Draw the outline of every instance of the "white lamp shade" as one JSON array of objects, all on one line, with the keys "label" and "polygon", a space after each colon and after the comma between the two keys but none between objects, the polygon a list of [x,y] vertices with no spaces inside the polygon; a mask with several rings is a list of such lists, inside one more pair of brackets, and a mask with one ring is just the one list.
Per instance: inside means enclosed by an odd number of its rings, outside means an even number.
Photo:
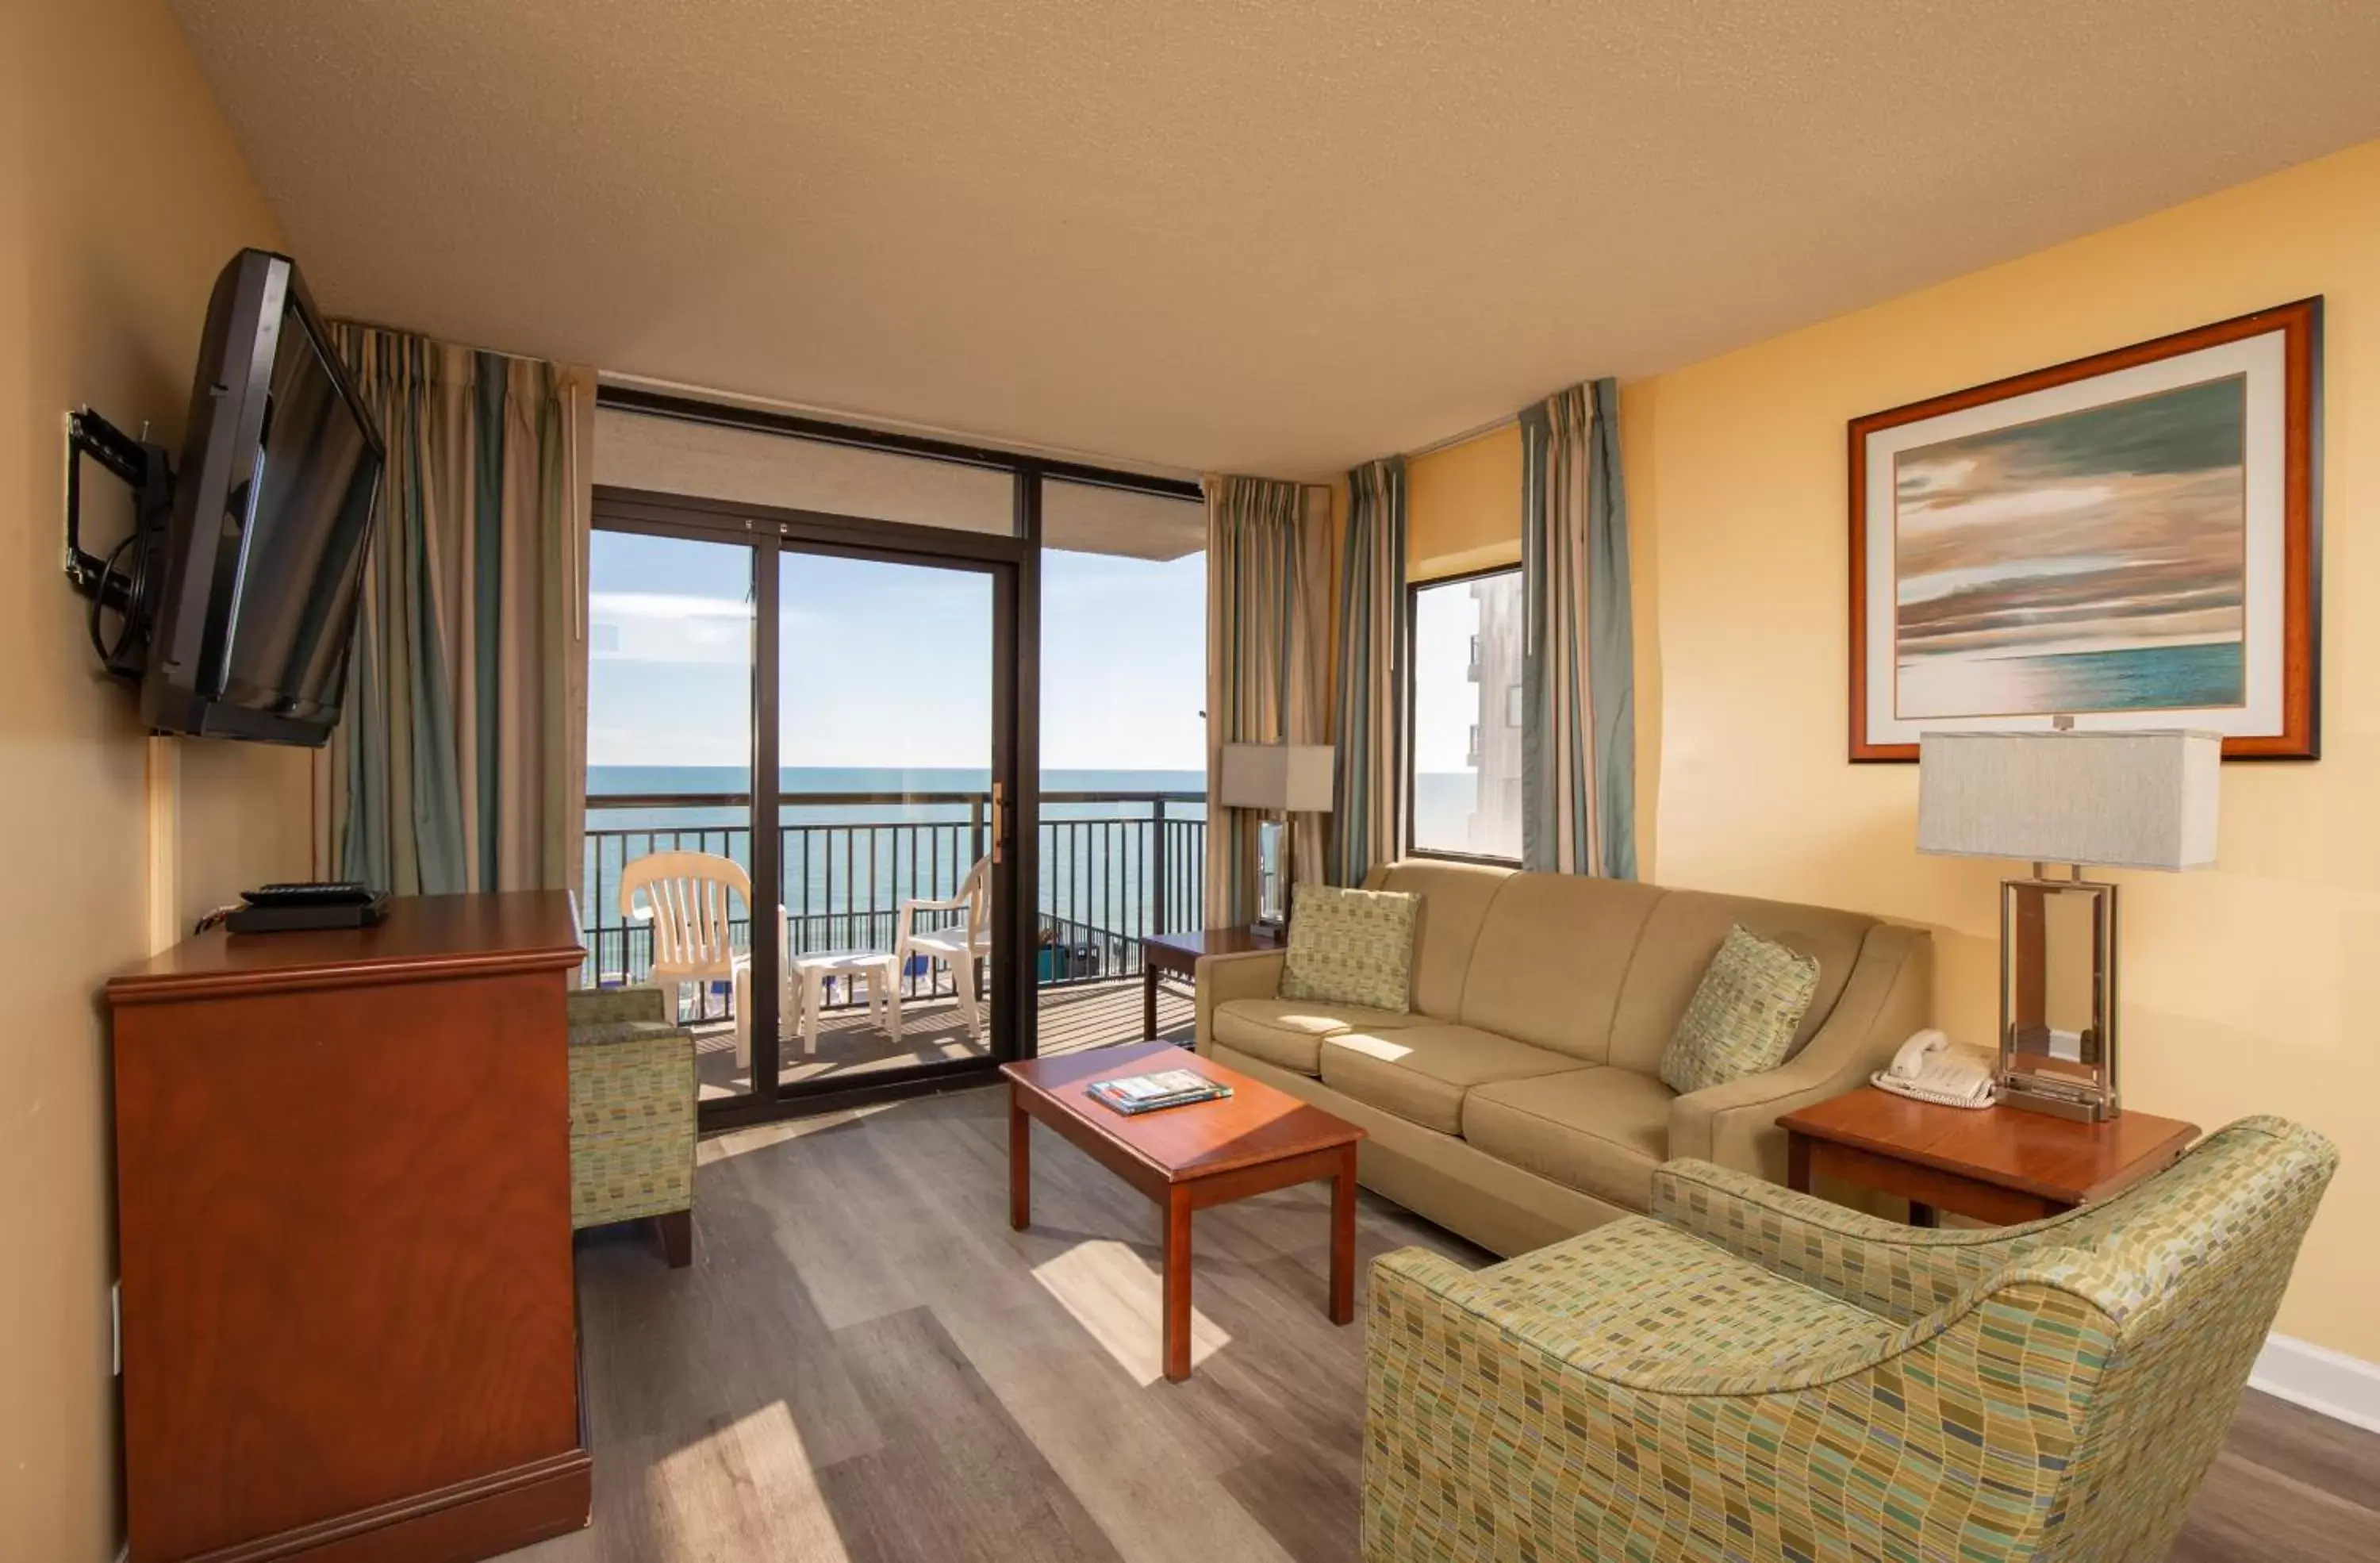
[{"label": "white lamp shade", "polygon": [[2221,739],[2212,733],[2173,730],[2128,732],[1928,733],[1921,736],[1918,847],[1924,853],[2083,865],[2181,870],[2211,866],[2215,861]]},{"label": "white lamp shade", "polygon": [[1329,812],[1332,808],[1335,751],[1331,745],[1226,744],[1222,749],[1217,802],[1220,806],[1298,813]]}]

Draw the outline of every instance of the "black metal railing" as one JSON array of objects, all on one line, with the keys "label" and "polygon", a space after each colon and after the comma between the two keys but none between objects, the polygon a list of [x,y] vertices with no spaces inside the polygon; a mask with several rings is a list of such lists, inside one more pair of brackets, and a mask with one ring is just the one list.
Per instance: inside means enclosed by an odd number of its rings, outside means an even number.
[{"label": "black metal railing", "polygon": [[[1203,794],[1174,792],[1049,792],[1041,794],[1039,920],[1028,963],[1041,986],[1074,984],[1140,974],[1140,939],[1147,934],[1198,926],[1202,915],[1206,823]],[[780,797],[781,893],[790,954],[852,949],[894,950],[904,903],[955,899],[971,866],[990,851],[990,800],[987,793],[808,793]],[[589,796],[581,916],[589,960],[584,979],[608,986],[645,981],[652,965],[651,928],[622,911],[618,885],[626,866],[657,852],[696,852],[727,857],[750,872],[750,826],[732,818],[751,809],[747,794],[645,794]],[[918,957],[904,974],[905,999],[951,994],[951,975]],[[723,981],[702,986],[688,1019],[731,1019],[733,989]],[[949,927],[962,913],[919,910],[912,915],[917,931]],[[739,950],[749,946],[748,909],[738,906],[731,935]],[[827,1002],[838,1007],[854,1001],[847,991],[832,990]]]}]

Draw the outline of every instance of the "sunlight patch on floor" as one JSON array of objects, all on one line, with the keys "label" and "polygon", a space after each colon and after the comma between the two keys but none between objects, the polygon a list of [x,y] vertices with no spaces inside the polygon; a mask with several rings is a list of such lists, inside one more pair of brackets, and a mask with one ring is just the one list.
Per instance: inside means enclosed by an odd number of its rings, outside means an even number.
[{"label": "sunlight patch on floor", "polygon": [[[1150,1386],[1162,1379],[1162,1279],[1160,1267],[1128,1244],[1117,1240],[1090,1240],[1074,1245],[1034,1267],[1035,1278],[1139,1385]],[[1193,1369],[1231,1341],[1230,1335],[1196,1308],[1194,1292],[1191,1318],[1191,1355]]]},{"label": "sunlight patch on floor", "polygon": [[[850,1555],[817,1487],[816,1474],[796,1423],[785,1402],[777,1399],[734,1421],[716,1424],[710,1434],[657,1459],[645,1473],[645,1494],[666,1559],[691,1562],[721,1556],[714,1545],[677,1545],[683,1539],[710,1535],[715,1544],[719,1516],[740,1511],[767,1515],[768,1535],[739,1538],[757,1549],[749,1555],[803,1558],[804,1563],[848,1563]],[[756,1493],[767,1500],[754,1504]]]},{"label": "sunlight patch on floor", "polygon": [[853,1111],[845,1109],[771,1122],[717,1134],[697,1141],[697,1167],[707,1166],[816,1133],[840,1128],[855,1121]]}]

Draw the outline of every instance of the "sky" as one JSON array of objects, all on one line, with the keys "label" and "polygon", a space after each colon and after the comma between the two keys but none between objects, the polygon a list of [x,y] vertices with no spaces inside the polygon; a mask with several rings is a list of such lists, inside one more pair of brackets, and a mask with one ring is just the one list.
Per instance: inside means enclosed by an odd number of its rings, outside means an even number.
[{"label": "sky", "polygon": [[1415,769],[1425,773],[1466,771],[1466,764],[1470,726],[1479,720],[1479,695],[1468,675],[1470,639],[1478,626],[1478,604],[1465,584],[1456,583],[1424,588],[1415,595],[1414,618],[1415,682],[1413,718]]},{"label": "sky", "polygon": [[[781,556],[781,762],[784,767],[989,768],[991,733],[992,577],[978,572],[786,552]],[[750,551],[734,545],[601,531],[592,537],[589,759],[592,765],[748,767],[753,613]],[[1204,769],[1204,555],[1164,563],[1050,550],[1043,563],[1042,762],[1045,769]]]}]

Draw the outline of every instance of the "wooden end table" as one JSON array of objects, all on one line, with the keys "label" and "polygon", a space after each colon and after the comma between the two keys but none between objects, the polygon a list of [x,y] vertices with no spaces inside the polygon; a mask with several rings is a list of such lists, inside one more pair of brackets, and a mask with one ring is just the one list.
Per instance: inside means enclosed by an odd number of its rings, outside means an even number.
[{"label": "wooden end table", "polygon": [[[1160,1040],[1002,1064],[1010,1087],[1009,1143],[1012,1227],[1021,1231],[1030,1225],[1030,1122],[1038,1119],[1155,1203],[1163,1214],[1162,1358],[1165,1377],[1178,1382],[1190,1376],[1191,1215],[1197,1209],[1326,1178],[1333,1182],[1329,1318],[1342,1326],[1354,1320],[1356,1147],[1366,1131],[1272,1087]],[[1116,1113],[1087,1096],[1088,1084],[1148,1070],[1190,1068],[1232,1088],[1232,1097],[1133,1116]]]},{"label": "wooden end table", "polygon": [[1160,973],[1170,973],[1195,983],[1196,964],[1200,956],[1242,953],[1283,949],[1281,938],[1243,926],[1146,935],[1141,942],[1144,969],[1144,1037],[1154,1040],[1158,1035],[1157,1006]]},{"label": "wooden end table", "polygon": [[1829,1177],[1908,1199],[1912,1226],[1932,1227],[1940,1209],[2004,1226],[2036,1219],[2108,1196],[2169,1166],[2200,1134],[2196,1125],[2131,1110],[2097,1124],[2078,1122],[2006,1106],[1970,1109],[1915,1101],[1868,1085],[1778,1118],[1788,1135],[1788,1183],[1806,1193],[1815,1177]]}]

